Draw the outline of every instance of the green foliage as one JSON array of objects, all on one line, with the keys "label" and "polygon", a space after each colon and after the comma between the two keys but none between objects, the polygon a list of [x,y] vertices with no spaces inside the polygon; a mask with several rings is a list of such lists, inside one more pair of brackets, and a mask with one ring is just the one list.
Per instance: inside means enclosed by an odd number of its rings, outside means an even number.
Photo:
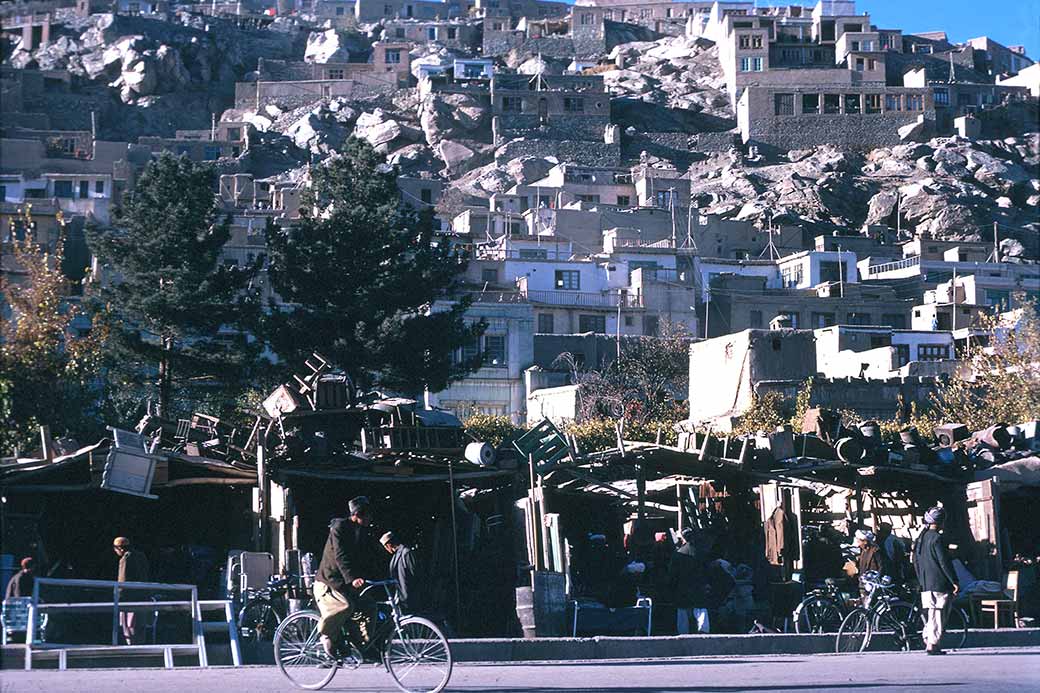
[{"label": "green foliage", "polygon": [[737,435],[751,435],[772,432],[778,427],[790,422],[794,414],[794,410],[789,401],[784,399],[780,393],[772,390],[768,390],[760,395],[755,392],[751,407],[741,416],[739,421],[733,428],[733,433]]},{"label": "green foliage", "polygon": [[291,367],[316,350],[344,369],[360,386],[375,384],[409,394],[419,394],[426,388],[436,392],[479,365],[479,357],[457,364],[451,356],[460,347],[480,337],[484,324],[466,326],[462,317],[469,303],[460,302],[445,310],[434,312],[433,304],[453,287],[466,262],[464,255],[436,236],[431,212],[400,207],[396,169],[386,167],[384,159],[365,142],[351,138],[340,155],[312,169],[312,186],[303,198],[301,218],[290,227],[272,229],[268,235],[271,285],[290,306],[272,306],[265,330],[275,351]]},{"label": "green foliage", "polygon": [[[571,423],[564,427],[565,432],[574,436],[580,452],[587,453],[617,448],[616,420],[599,418]],[[674,418],[666,420],[638,421],[626,422],[623,432],[623,438],[627,441],[638,441],[656,443],[659,430],[661,444],[674,446],[677,442],[677,434],[674,427],[681,419]]]},{"label": "green foliage", "polygon": [[998,314],[983,315],[978,328],[994,336],[985,341],[972,338],[963,359],[970,370],[970,378],[954,378],[938,391],[933,401],[937,418],[943,422],[964,423],[974,431],[999,422],[1014,423],[1040,419],[1040,321],[1035,300],[1019,294],[1015,300],[1020,307],[1007,319]]},{"label": "green foliage", "polygon": [[223,266],[220,253],[230,237],[230,221],[221,217],[214,198],[215,169],[165,152],[148,165],[114,214],[114,229],[90,228],[88,238],[93,251],[117,283],[93,282],[92,294],[95,322],[111,330],[106,347],[112,384],[128,410],[145,395],[158,399],[160,413],[170,419],[187,413],[205,400],[231,404],[241,384],[248,381],[259,362],[260,344],[245,336],[255,328],[260,303],[251,282],[259,269],[258,263],[243,268]]},{"label": "green foliage", "polygon": [[508,415],[473,414],[464,421],[465,430],[477,440],[489,443],[498,448],[505,442],[523,433],[524,429],[514,424]]},{"label": "green foliage", "polygon": [[578,393],[579,420],[586,420],[599,418],[624,419],[627,424],[635,423],[644,424],[656,420],[672,420],[683,406],[677,403],[677,397],[684,397],[688,390],[689,351],[691,336],[682,324],[663,323],[658,336],[627,337],[622,340],[620,356],[601,369],[581,370],[570,354],[561,355],[560,362],[571,368],[573,381],[580,386]]},{"label": "green foliage", "polygon": [[7,281],[0,276],[0,297],[12,316],[0,326],[0,454],[27,453],[39,445],[39,425],[49,425],[55,437],[71,436],[80,440],[88,440],[103,433],[97,416],[98,402],[99,345],[105,333],[101,328],[86,336],[80,336],[71,328],[79,310],[64,299],[69,293],[68,281],[62,271],[64,252],[64,221],[58,216],[58,237],[51,243],[43,243],[37,236],[30,209],[26,208],[21,217],[12,221],[12,229],[22,227],[23,238],[19,240],[13,233],[10,248],[11,263],[21,269],[22,281]]}]

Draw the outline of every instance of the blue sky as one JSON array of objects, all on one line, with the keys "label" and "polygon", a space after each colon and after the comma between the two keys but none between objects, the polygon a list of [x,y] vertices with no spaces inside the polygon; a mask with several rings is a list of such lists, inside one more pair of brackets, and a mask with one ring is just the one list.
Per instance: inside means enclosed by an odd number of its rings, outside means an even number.
[{"label": "blue sky", "polygon": [[1029,56],[1040,60],[1040,0],[857,0],[857,11],[870,13],[873,24],[881,28],[900,28],[909,33],[944,29],[952,41],[956,42],[979,36],[987,36],[1005,45],[1025,45]]}]

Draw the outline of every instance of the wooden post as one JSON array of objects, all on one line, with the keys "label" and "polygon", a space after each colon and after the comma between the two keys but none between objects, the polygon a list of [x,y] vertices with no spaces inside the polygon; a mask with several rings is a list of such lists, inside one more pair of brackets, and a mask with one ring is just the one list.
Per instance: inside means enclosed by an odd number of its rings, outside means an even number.
[{"label": "wooden post", "polygon": [[55,454],[54,445],[49,425],[41,425],[39,428],[40,432],[42,455],[47,461],[53,461]]},{"label": "wooden post", "polygon": [[640,463],[636,465],[637,473],[637,515],[639,520],[645,519],[645,505],[646,479],[644,465]]}]

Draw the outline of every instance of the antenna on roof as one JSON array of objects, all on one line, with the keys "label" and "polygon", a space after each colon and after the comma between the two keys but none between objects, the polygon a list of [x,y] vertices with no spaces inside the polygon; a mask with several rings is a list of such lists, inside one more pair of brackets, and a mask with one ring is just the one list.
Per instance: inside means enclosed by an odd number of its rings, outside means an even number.
[{"label": "antenna on roof", "polygon": [[760,258],[768,253],[769,257],[769,260],[780,260],[780,254],[774,242],[774,234],[772,222],[773,222],[773,215],[770,215],[769,219],[767,232],[768,234],[768,242],[766,247],[759,255]]}]

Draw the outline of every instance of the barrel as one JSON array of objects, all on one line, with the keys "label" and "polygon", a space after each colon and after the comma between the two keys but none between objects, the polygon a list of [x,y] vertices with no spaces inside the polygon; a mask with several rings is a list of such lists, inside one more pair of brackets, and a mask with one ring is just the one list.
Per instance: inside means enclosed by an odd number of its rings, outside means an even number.
[{"label": "barrel", "polygon": [[516,611],[523,633],[524,639],[533,639],[536,635],[536,631],[534,611],[533,588],[524,586],[526,587],[517,587],[515,591],[516,597]]},{"label": "barrel", "polygon": [[859,429],[863,436],[869,438],[881,438],[881,431],[878,422],[871,420],[872,421],[867,421],[860,424]]},{"label": "barrel", "polygon": [[463,454],[467,460],[482,467],[488,467],[494,464],[496,455],[494,447],[485,442],[472,442],[467,445]]},{"label": "barrel", "polygon": [[863,446],[853,437],[839,439],[836,444],[835,447],[839,459],[847,463],[852,463],[860,461],[864,454]]}]

